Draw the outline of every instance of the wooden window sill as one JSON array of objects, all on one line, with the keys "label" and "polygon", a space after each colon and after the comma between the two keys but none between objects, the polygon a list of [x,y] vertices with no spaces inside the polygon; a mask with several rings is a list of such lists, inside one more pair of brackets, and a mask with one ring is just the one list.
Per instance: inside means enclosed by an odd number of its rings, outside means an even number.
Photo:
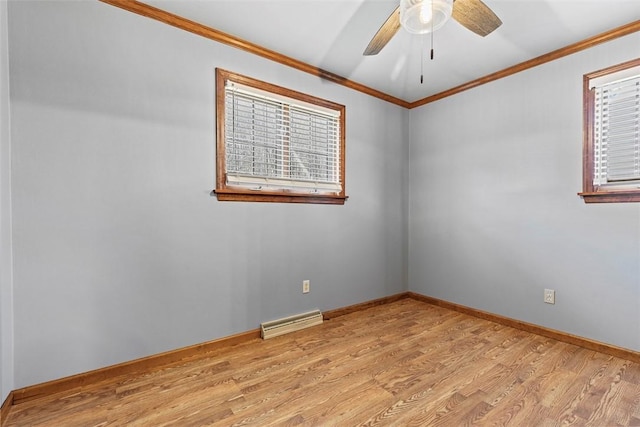
[{"label": "wooden window sill", "polygon": [[640,202],[640,191],[634,190],[629,191],[605,192],[582,192],[577,194],[582,197],[585,203],[617,203]]},{"label": "wooden window sill", "polygon": [[271,192],[263,190],[259,191],[239,189],[216,189],[214,191],[219,201],[232,201],[255,202],[290,203],[325,204],[343,205],[348,196],[333,194],[315,194],[297,193]]}]

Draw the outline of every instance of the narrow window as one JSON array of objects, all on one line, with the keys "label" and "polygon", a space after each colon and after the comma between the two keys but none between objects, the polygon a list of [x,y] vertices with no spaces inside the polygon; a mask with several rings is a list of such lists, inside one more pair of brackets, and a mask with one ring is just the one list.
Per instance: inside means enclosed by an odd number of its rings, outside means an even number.
[{"label": "narrow window", "polygon": [[216,69],[217,142],[217,179],[215,192],[219,200],[345,204],[345,140],[344,136],[345,106],[226,71]]},{"label": "narrow window", "polygon": [[616,66],[585,75],[584,79],[584,115],[583,190],[580,194],[587,203],[598,202],[640,202],[640,58]]}]

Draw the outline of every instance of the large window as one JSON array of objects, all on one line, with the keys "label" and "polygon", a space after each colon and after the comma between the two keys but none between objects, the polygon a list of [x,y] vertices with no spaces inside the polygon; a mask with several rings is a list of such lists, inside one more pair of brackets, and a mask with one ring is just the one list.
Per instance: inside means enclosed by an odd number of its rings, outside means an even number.
[{"label": "large window", "polygon": [[586,202],[640,202],[640,59],[631,61],[589,74],[584,76],[584,121],[583,190],[580,194]]},{"label": "large window", "polygon": [[215,192],[219,200],[281,202],[343,204],[345,200],[345,145],[344,138],[345,106],[226,71],[218,69],[216,73],[217,143],[217,179]]}]

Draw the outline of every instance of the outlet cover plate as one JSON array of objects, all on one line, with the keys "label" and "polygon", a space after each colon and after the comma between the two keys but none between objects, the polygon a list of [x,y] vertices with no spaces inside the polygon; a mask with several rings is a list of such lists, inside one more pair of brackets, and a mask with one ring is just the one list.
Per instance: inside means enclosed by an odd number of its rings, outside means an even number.
[{"label": "outlet cover plate", "polygon": [[310,280],[304,280],[303,283],[303,293],[309,293],[310,291]]},{"label": "outlet cover plate", "polygon": [[544,302],[548,304],[555,304],[555,290],[547,289],[545,289],[544,292]]}]

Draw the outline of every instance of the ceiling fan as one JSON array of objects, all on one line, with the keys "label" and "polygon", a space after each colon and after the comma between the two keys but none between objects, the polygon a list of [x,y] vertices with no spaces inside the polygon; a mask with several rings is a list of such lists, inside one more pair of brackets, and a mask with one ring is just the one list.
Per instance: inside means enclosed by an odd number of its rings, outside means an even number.
[{"label": "ceiling fan", "polygon": [[477,34],[484,37],[492,32],[500,26],[502,22],[489,7],[480,0],[400,0],[400,4],[392,13],[374,36],[365,50],[364,55],[377,55],[397,32],[401,26],[411,33],[418,34],[433,32],[442,26],[451,16],[463,26]]}]

